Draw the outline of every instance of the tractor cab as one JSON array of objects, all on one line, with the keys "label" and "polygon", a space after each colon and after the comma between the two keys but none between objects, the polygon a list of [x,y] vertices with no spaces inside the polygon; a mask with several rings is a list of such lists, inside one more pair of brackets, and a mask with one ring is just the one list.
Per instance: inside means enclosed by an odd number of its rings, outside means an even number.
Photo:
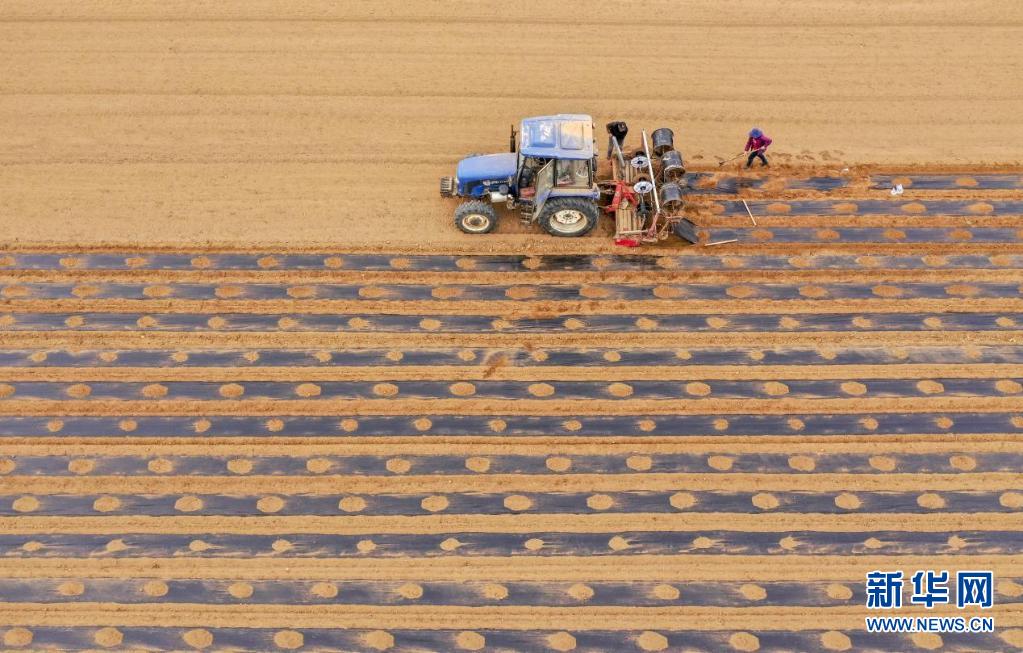
[{"label": "tractor cab", "polygon": [[583,236],[595,227],[599,213],[597,203],[600,193],[595,180],[597,163],[592,118],[581,114],[560,114],[524,119],[518,131],[512,128],[509,153],[470,156],[459,162],[455,177],[441,178],[441,195],[467,198],[455,211],[455,226],[467,233],[488,233],[497,226],[496,204],[505,204],[509,209],[519,208],[525,222],[539,222],[546,231],[557,236]]}]

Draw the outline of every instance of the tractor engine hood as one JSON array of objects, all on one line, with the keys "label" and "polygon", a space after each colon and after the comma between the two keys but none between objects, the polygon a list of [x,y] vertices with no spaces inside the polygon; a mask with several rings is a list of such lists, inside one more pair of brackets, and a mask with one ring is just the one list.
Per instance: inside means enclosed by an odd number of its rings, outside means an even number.
[{"label": "tractor engine hood", "polygon": [[513,177],[516,171],[517,157],[516,153],[501,153],[468,157],[459,161],[456,174],[460,185],[488,180],[505,182]]}]

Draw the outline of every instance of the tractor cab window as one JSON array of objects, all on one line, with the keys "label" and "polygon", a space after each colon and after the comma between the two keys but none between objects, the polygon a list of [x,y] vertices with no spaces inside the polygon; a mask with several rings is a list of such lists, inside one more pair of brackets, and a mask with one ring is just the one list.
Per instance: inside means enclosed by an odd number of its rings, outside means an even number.
[{"label": "tractor cab window", "polygon": [[535,190],[536,182],[536,177],[539,171],[548,163],[549,159],[537,157],[524,157],[522,163],[518,178],[518,185],[520,196],[531,196]]},{"label": "tractor cab window", "polygon": [[557,160],[556,185],[559,187],[590,187],[590,175],[589,160]]}]

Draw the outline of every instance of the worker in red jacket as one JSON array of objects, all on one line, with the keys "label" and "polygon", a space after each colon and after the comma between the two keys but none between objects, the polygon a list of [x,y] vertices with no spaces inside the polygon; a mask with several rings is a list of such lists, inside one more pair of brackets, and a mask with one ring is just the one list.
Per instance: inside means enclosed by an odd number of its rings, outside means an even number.
[{"label": "worker in red jacket", "polygon": [[754,127],[749,133],[749,137],[745,147],[745,151],[750,153],[747,160],[746,168],[750,168],[755,158],[759,158],[764,166],[770,165],[764,154],[767,147],[771,145],[772,139],[765,135],[761,129]]}]

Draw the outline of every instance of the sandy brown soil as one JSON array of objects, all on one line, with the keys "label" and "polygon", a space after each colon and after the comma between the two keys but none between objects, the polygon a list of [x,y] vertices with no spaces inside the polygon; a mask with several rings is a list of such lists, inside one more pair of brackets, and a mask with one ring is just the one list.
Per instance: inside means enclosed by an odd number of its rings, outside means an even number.
[{"label": "sandy brown soil", "polygon": [[[5,64],[0,86],[0,230],[5,240],[111,242],[285,242],[377,247],[455,246],[523,250],[606,247],[606,238],[555,244],[509,217],[498,236],[476,240],[456,232],[449,221],[454,203],[437,197],[437,179],[467,153],[503,149],[508,125],[524,116],[555,112],[588,112],[601,124],[609,118],[627,119],[636,127],[672,126],[691,165],[710,167],[740,149],[750,125],[760,124],[775,138],[775,162],[834,172],[855,164],[938,169],[1020,164],[1023,102],[1012,80],[1023,32],[1020,4],[985,0],[941,3],[870,1],[844,4],[821,0],[734,1],[685,6],[663,1],[648,3],[528,4],[515,13],[499,2],[226,2],[220,3],[9,0],[0,5],[0,47]],[[631,45],[614,48],[616,34]]]}]

